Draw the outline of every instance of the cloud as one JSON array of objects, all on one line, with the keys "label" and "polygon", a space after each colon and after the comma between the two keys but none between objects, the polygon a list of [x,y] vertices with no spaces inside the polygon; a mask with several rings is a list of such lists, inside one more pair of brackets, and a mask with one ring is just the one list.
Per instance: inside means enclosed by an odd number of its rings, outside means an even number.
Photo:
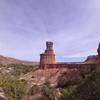
[{"label": "cloud", "polygon": [[85,57],[89,55],[96,54],[96,51],[100,37],[98,34],[100,31],[100,2],[99,0],[47,0],[19,0],[0,0],[0,54],[6,55],[19,58],[21,59],[30,60],[39,60],[39,55],[45,48],[45,41],[50,40],[54,42],[54,46],[57,57],[81,57],[85,56]]}]

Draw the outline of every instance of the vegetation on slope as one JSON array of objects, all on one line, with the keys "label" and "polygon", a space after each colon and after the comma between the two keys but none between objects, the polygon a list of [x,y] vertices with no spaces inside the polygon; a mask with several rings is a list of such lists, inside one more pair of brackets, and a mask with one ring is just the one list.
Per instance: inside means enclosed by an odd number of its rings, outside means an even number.
[{"label": "vegetation on slope", "polygon": [[8,100],[21,100],[23,97],[24,96],[26,95],[28,88],[27,82],[19,80],[15,77],[9,74],[0,74],[0,88],[1,86]]},{"label": "vegetation on slope", "polygon": [[27,74],[29,72],[34,71],[37,67],[37,65],[30,65],[16,64],[11,64],[7,66],[7,67],[12,69],[10,73],[15,76],[20,76],[22,74]]},{"label": "vegetation on slope", "polygon": [[[3,90],[5,94],[8,99],[9,100],[44,100],[92,100],[97,99],[95,100],[100,100],[100,68],[94,70],[86,71],[82,71],[81,69],[81,72],[74,71],[70,73],[65,72],[58,78],[58,82],[57,86],[52,86],[47,80],[45,83],[41,85],[36,85],[29,86],[25,80],[19,80],[20,77],[17,77],[21,75],[19,74],[26,74],[28,72],[36,70],[37,67],[33,66],[19,65],[21,64],[15,65],[12,64],[6,67],[13,69],[9,72],[11,73],[1,73],[0,76],[0,86]],[[32,97],[31,99],[29,98]]]},{"label": "vegetation on slope", "polygon": [[100,100],[100,69],[97,69],[87,74],[85,78],[81,80],[80,84],[77,84],[75,88],[74,89],[74,85],[69,85],[68,87],[64,88],[63,89],[62,96],[61,94],[60,100]]}]

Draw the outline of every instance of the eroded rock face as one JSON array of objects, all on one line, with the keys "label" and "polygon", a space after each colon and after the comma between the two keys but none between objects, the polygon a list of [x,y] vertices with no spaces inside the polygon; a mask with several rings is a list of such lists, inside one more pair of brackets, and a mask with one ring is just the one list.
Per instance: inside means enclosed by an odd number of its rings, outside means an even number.
[{"label": "eroded rock face", "polygon": [[40,54],[40,67],[41,69],[52,68],[58,68],[59,67],[60,68],[65,67],[65,68],[70,66],[75,67],[79,67],[80,64],[81,67],[81,64],[98,64],[99,63],[100,65],[100,42],[97,50],[98,55],[95,55],[87,57],[87,59],[83,62],[79,64],[76,64],[75,62],[75,65],[71,64],[70,65],[66,64],[66,61],[64,65],[63,63],[58,64],[60,63],[56,63],[55,58],[55,56],[53,48],[53,42],[48,41],[47,43],[46,41],[46,49],[44,53]]},{"label": "eroded rock face", "polygon": [[89,70],[87,69],[91,70],[99,66],[97,65],[100,65],[100,43],[97,50],[98,55],[90,56],[88,57],[86,61],[82,62],[68,63],[64,62],[66,63],[57,63],[55,60],[55,55],[53,49],[53,42],[50,42],[50,41],[46,43],[46,49],[44,53],[40,54],[40,65],[39,69],[34,72],[35,73],[30,73],[28,76],[28,74],[24,76],[25,79],[29,81],[29,83],[42,84],[46,81],[44,80],[48,80],[52,83],[50,84],[55,84],[57,80],[57,79],[62,73],[67,72],[67,73],[71,72],[72,75],[74,73],[70,71],[73,70],[75,70],[77,72],[81,70]]},{"label": "eroded rock face", "polygon": [[46,82],[47,81],[48,81],[52,84],[51,85],[55,86],[57,83],[59,76],[60,76],[64,73],[68,73],[68,75],[72,74],[76,72],[77,72],[78,74],[79,70],[75,68],[70,69],[68,68],[60,68],[62,69],[56,68],[52,68],[48,69],[44,69],[46,70],[42,69],[37,69],[36,71],[32,72],[29,73],[21,77],[21,79],[25,79],[30,85],[37,84],[35,85],[40,85]]},{"label": "eroded rock face", "polygon": [[100,42],[97,50],[98,54],[99,58],[100,56]]},{"label": "eroded rock face", "polygon": [[99,63],[100,65],[100,56],[99,58],[97,54],[96,56],[90,56],[86,59],[85,63],[94,63],[92,64],[96,63]]},{"label": "eroded rock face", "polygon": [[86,61],[84,62],[87,63],[100,63],[100,42],[97,50],[98,55],[95,55],[87,57]]},{"label": "eroded rock face", "polygon": [[50,64],[55,64],[55,56],[53,48],[53,42],[47,41],[46,44],[46,49],[44,53],[40,54],[40,68],[44,68],[45,66],[43,65]]},{"label": "eroded rock face", "polygon": [[92,56],[88,56],[86,60],[85,59],[85,63],[95,63],[100,62],[98,56],[94,55]]}]

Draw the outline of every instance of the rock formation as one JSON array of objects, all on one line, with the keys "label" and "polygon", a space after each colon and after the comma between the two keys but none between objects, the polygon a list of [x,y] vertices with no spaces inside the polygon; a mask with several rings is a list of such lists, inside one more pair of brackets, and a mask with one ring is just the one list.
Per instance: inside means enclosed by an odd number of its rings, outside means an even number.
[{"label": "rock formation", "polygon": [[98,55],[97,53],[97,55],[90,56],[86,59],[85,63],[91,63],[95,64],[95,63],[99,64],[100,62],[100,42],[97,50]]},{"label": "rock formation", "polygon": [[45,83],[46,80],[48,80],[51,84],[56,86],[58,78],[64,73],[67,73],[68,76],[72,75],[76,75],[78,74],[79,76],[80,72],[85,72],[87,73],[94,70],[96,68],[100,66],[100,43],[98,49],[97,48],[98,55],[94,56],[89,56],[86,61],[82,62],[77,62],[69,63],[65,62],[61,63],[58,62],[58,64],[55,60],[55,55],[53,49],[53,43],[51,42],[46,42],[46,49],[44,53],[40,54],[40,67],[35,70],[34,73],[32,70],[31,72],[26,74],[19,79],[25,79],[31,86],[33,83],[37,85],[37,84],[40,85],[44,83]]},{"label": "rock formation", "polygon": [[52,68],[71,68],[71,69],[75,68],[80,69],[84,67],[85,69],[85,67],[90,68],[95,67],[93,66],[98,67],[98,64],[100,64],[100,43],[97,50],[98,54],[99,55],[90,56],[85,60],[87,61],[82,62],[68,63],[65,62],[61,63],[56,63],[55,58],[55,56],[53,48],[53,42],[49,42],[51,41],[47,42],[46,43],[46,49],[44,53],[40,54],[40,68],[43,69],[49,68],[47,69]]},{"label": "rock formation", "polygon": [[40,54],[40,68],[44,68],[47,64],[55,64],[56,63],[55,60],[55,56],[53,48],[53,42],[47,41],[46,44],[46,49],[44,53]]}]

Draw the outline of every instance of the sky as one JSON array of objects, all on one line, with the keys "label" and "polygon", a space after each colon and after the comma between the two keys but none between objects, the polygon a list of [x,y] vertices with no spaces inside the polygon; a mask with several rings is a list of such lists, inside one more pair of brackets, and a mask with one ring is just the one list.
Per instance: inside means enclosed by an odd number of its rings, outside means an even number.
[{"label": "sky", "polygon": [[48,41],[53,41],[54,43],[54,48],[56,55],[57,62],[58,61],[68,61],[68,59],[75,58],[81,58],[79,59],[86,57],[90,55],[96,55],[97,52],[96,52],[98,45],[100,41],[100,0],[0,0],[0,55],[8,56],[24,60],[39,61],[39,56],[45,49],[45,42]]}]

